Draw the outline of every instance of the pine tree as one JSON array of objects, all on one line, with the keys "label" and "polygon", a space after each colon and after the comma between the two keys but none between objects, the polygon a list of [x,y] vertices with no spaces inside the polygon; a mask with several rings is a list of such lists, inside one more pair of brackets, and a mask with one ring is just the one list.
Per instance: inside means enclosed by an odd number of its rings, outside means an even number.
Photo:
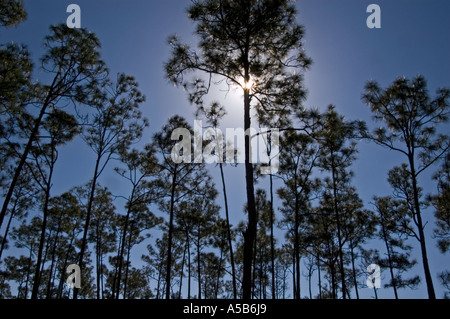
[{"label": "pine tree", "polygon": [[38,297],[47,299],[56,298],[61,298],[64,283],[67,277],[66,270],[69,264],[76,259],[72,245],[73,245],[77,236],[81,231],[81,222],[82,212],[77,198],[71,193],[68,192],[58,196],[50,198],[48,206],[48,222],[47,226],[48,232],[46,235],[46,252],[43,259],[43,265],[49,260],[50,266],[46,269],[43,267],[40,291]]},{"label": "pine tree", "polygon": [[413,209],[414,219],[417,223],[417,232],[421,250],[422,260],[429,299],[436,298],[429,264],[424,231],[424,225],[422,219],[421,196],[419,190],[419,176],[443,156],[450,147],[449,137],[443,134],[437,134],[437,126],[448,121],[450,110],[449,100],[450,96],[450,89],[439,89],[434,100],[430,99],[425,78],[420,75],[411,80],[400,78],[394,81],[391,86],[383,90],[376,82],[370,82],[366,84],[363,99],[371,108],[374,120],[381,122],[385,125],[367,137],[385,147],[403,154],[408,162],[405,167],[412,190],[411,204]]},{"label": "pine tree", "polygon": [[267,299],[267,286],[269,286],[269,274],[271,266],[271,238],[268,234],[268,229],[270,232],[271,222],[271,207],[270,202],[267,198],[266,190],[260,189],[256,189],[256,196],[257,218],[258,223],[257,234],[255,242],[255,258],[253,274],[253,279],[254,285],[253,292],[253,296],[258,299]]},{"label": "pine tree", "polygon": [[6,179],[13,178],[4,175],[5,167],[14,163],[15,158],[20,156],[20,142],[22,138],[26,138],[27,130],[27,126],[31,116],[25,107],[31,99],[32,95],[31,73],[33,65],[30,59],[28,49],[23,45],[11,44],[0,45],[0,142],[0,154],[2,155],[0,159],[0,167],[3,167],[0,177],[0,181],[3,185]]},{"label": "pine tree", "polygon": [[351,270],[353,281],[350,281],[355,289],[356,298],[359,299],[358,278],[362,273],[357,269],[357,259],[363,254],[363,245],[367,243],[367,241],[373,237],[376,230],[376,220],[374,212],[370,210],[364,209],[363,201],[359,197],[354,187],[348,187],[346,192],[348,193],[342,198],[343,206],[345,213],[344,225],[343,229],[347,243],[348,253],[350,258]]},{"label": "pine tree", "polygon": [[[345,225],[346,221],[349,217],[347,208],[345,206],[348,202],[349,185],[353,172],[348,169],[354,160],[357,152],[355,139],[365,128],[365,124],[357,121],[348,122],[334,110],[334,106],[329,106],[328,111],[322,116],[320,132],[316,134],[320,147],[319,167],[331,174],[324,179],[324,188],[323,197],[321,203],[323,213],[335,215],[328,221],[334,224],[332,227],[336,232],[338,259],[338,268],[341,282],[341,286],[343,299],[346,299],[347,295],[344,253],[344,245],[347,239],[345,235]],[[334,272],[333,266],[330,263],[330,269]]]},{"label": "pine tree", "polygon": [[11,26],[15,26],[26,19],[27,15],[26,11],[24,9],[22,1],[12,0],[3,0],[0,5],[0,26],[7,27]]},{"label": "pine tree", "polygon": [[[55,165],[58,158],[58,152],[57,148],[71,140],[80,132],[77,121],[74,117],[63,111],[55,109],[46,117],[41,127],[45,130],[45,133],[41,131],[39,135],[43,141],[37,141],[32,147],[30,152],[35,163],[35,173],[32,166],[29,166],[30,170],[43,192],[43,200],[42,207],[43,211],[42,228],[36,264],[36,269],[31,299],[37,299],[41,276],[40,271],[43,251],[46,240],[46,231],[48,217],[49,203],[51,195],[52,180],[54,172]],[[43,143],[47,139],[48,143]]]},{"label": "pine tree", "polygon": [[[165,298],[169,299],[171,295],[171,281],[173,257],[172,255],[174,232],[176,224],[176,218],[177,212],[180,208],[178,205],[182,202],[184,197],[189,196],[207,196],[207,189],[213,189],[211,178],[207,172],[203,163],[193,163],[193,159],[190,150],[193,144],[192,137],[194,135],[192,129],[185,120],[179,116],[172,116],[162,130],[154,135],[153,142],[153,146],[160,155],[158,163],[159,168],[158,177],[152,184],[156,198],[159,198],[158,202],[161,209],[169,214],[168,233],[167,259],[166,266],[166,287]],[[178,138],[176,129],[181,130],[189,136],[182,137],[191,139],[185,142],[190,149],[179,149],[172,137]],[[183,156],[187,161],[179,161]]]},{"label": "pine tree", "polygon": [[436,227],[433,234],[438,238],[438,246],[442,253],[445,253],[450,250],[450,153],[448,153],[444,159],[441,169],[435,174],[434,179],[438,181],[438,194],[434,196],[431,196],[431,200],[436,210],[435,214],[436,222]]},{"label": "pine tree", "polygon": [[228,200],[226,188],[226,185],[223,167],[224,167],[224,159],[220,158],[220,154],[225,154],[227,146],[223,140],[223,136],[218,130],[219,123],[227,113],[223,106],[219,105],[217,102],[213,102],[209,108],[204,107],[204,105],[199,105],[197,112],[197,116],[203,114],[206,118],[208,124],[212,127],[214,135],[214,139],[218,141],[218,146],[222,145],[225,151],[222,153],[218,150],[214,150],[214,154],[218,157],[216,159],[218,164],[221,176],[223,194],[224,198],[224,204],[227,226],[228,243],[232,277],[233,298],[236,299],[237,297],[237,289],[236,274],[232,238],[232,232],[229,215]]},{"label": "pine tree", "polygon": [[157,161],[155,157],[155,151],[150,145],[146,145],[143,152],[135,150],[123,150],[121,153],[121,162],[125,165],[126,169],[118,167],[114,168],[116,172],[131,183],[131,189],[130,194],[126,199],[126,213],[123,220],[122,239],[121,237],[117,258],[118,263],[117,270],[117,280],[114,284],[115,289],[113,293],[117,299],[119,298],[120,286],[122,277],[123,263],[127,233],[130,233],[129,226],[132,223],[138,223],[140,219],[143,221],[148,221],[144,228],[153,227],[160,222],[148,208],[152,200],[149,189],[150,185],[149,178],[157,173]]},{"label": "pine tree", "polygon": [[312,195],[317,190],[320,185],[320,181],[312,178],[314,169],[318,167],[319,153],[319,145],[315,143],[313,138],[303,133],[291,132],[287,132],[281,140],[280,166],[278,175],[284,181],[284,186],[278,190],[278,194],[283,203],[281,211],[285,217],[284,223],[288,225],[288,231],[286,237],[291,239],[293,246],[294,274],[295,282],[294,299],[300,299],[300,280],[301,276],[300,265],[300,236],[300,228],[305,215],[310,214],[310,203]]},{"label": "pine tree", "polygon": [[[1,236],[0,257],[0,262],[2,259],[3,253],[8,247],[8,237],[14,219],[20,222],[24,221],[30,212],[36,205],[38,196],[39,190],[31,173],[27,167],[25,166],[23,174],[19,177],[18,182],[11,199],[12,207],[8,210],[9,212],[8,220],[2,238]],[[14,174],[14,167],[7,169],[7,174]]]},{"label": "pine tree", "polygon": [[[142,136],[143,129],[148,125],[147,119],[143,118],[139,108],[140,104],[145,101],[145,97],[138,89],[138,85],[133,77],[120,73],[117,77],[117,82],[114,83],[107,78],[104,84],[104,93],[89,97],[88,104],[94,109],[87,114],[86,120],[88,127],[83,134],[83,138],[87,144],[95,153],[95,166],[86,209],[86,217],[82,242],[80,250],[78,266],[79,265],[82,273],[84,268],[82,268],[84,255],[87,245],[87,238],[98,179],[112,157],[119,154]],[[74,289],[74,298],[77,298],[78,288]]]},{"label": "pine tree", "polygon": [[203,192],[204,196],[196,196],[192,199],[184,200],[185,209],[180,211],[178,215],[188,215],[186,216],[180,216],[177,218],[183,218],[186,225],[186,220],[193,225],[188,228],[191,228],[191,233],[187,235],[190,236],[193,247],[196,254],[195,258],[196,268],[196,276],[198,284],[198,293],[197,298],[202,300],[202,284],[205,280],[203,274],[202,260],[204,256],[203,249],[209,244],[212,239],[213,234],[212,231],[215,230],[214,226],[218,221],[218,217],[219,207],[213,202],[217,196],[217,191],[210,185],[206,185],[204,190],[199,190]]},{"label": "pine tree", "polygon": [[[95,267],[96,289],[96,298],[100,299],[104,298],[104,286],[103,279],[105,275],[105,270],[106,266],[104,260],[106,255],[116,250],[116,239],[117,235],[114,229],[117,218],[111,192],[107,188],[97,184],[96,189],[96,193],[92,205],[92,217],[88,234],[88,242],[94,244],[95,252]],[[78,197],[85,200],[89,198],[89,194],[92,186],[88,183],[82,187],[77,187],[75,191]],[[84,207],[88,207],[86,203]]]},{"label": "pine tree", "polygon": [[[175,37],[171,37],[172,56],[166,65],[167,76],[173,83],[184,86],[189,92],[190,101],[201,105],[203,96],[207,94],[212,83],[223,81],[230,87],[235,86],[241,88],[244,96],[244,131],[251,127],[251,109],[255,109],[261,121],[266,117],[283,117],[299,107],[300,102],[304,97],[301,73],[311,62],[305,55],[302,48],[303,28],[296,23],[296,9],[289,1],[249,1],[209,0],[207,1],[194,1],[188,10],[189,18],[197,24],[196,33],[200,39],[197,52],[182,43]],[[246,189],[248,208],[248,224],[245,233],[245,244],[243,280],[243,299],[250,299],[252,283],[253,243],[256,236],[256,213],[253,174],[253,167],[250,157],[250,136],[245,136],[245,155]],[[206,78],[197,77],[191,81],[184,79],[189,72],[206,75]]]},{"label": "pine tree", "polygon": [[35,217],[27,224],[21,224],[18,228],[14,228],[11,237],[14,241],[17,248],[21,248],[28,250],[27,255],[21,255],[19,258],[11,256],[5,258],[7,276],[19,282],[18,298],[27,299],[32,288],[32,275],[35,270],[35,258],[38,248],[42,221],[39,217]]},{"label": "pine tree", "polygon": [[377,216],[379,227],[378,237],[384,242],[386,249],[385,258],[379,257],[375,259],[376,264],[383,268],[388,268],[390,273],[391,279],[389,283],[384,286],[393,288],[395,298],[398,299],[398,289],[408,287],[413,287],[420,283],[419,276],[415,276],[408,279],[402,278],[402,273],[410,270],[416,264],[416,260],[410,260],[410,254],[412,247],[405,244],[405,237],[401,230],[402,224],[409,223],[404,219],[408,219],[407,212],[407,207],[404,202],[394,200],[390,197],[374,197],[374,204],[377,210],[378,216]]},{"label": "pine tree", "polygon": [[50,27],[52,33],[45,38],[44,45],[48,52],[41,59],[43,70],[52,77],[51,84],[47,85],[37,85],[34,89],[35,102],[40,104],[39,112],[33,123],[30,132],[26,138],[25,146],[23,150],[6,194],[0,214],[0,228],[6,213],[15,187],[41,127],[50,107],[55,108],[60,104],[66,105],[67,101],[85,102],[88,96],[94,97],[98,81],[105,73],[104,63],[100,59],[97,49],[100,45],[96,36],[85,29],[69,29],[65,24]]}]

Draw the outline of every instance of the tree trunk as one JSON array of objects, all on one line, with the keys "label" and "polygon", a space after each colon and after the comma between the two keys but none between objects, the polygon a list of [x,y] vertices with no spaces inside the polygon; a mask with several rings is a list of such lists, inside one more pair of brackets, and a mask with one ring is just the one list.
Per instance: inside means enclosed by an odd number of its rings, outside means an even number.
[{"label": "tree trunk", "polygon": [[[40,266],[41,268],[43,250],[44,248],[46,228],[47,228],[48,208],[49,201],[50,197],[50,191],[54,165],[54,160],[53,156],[52,156],[48,179],[45,183],[46,183],[45,196],[43,208],[43,217],[41,230],[41,234],[39,244],[35,273],[31,299],[37,299],[37,297],[39,290],[41,275]],[[54,149],[52,146],[52,153]]]},{"label": "tree trunk", "polygon": [[299,240],[299,196],[297,190],[298,187],[297,182],[297,176],[295,173],[294,182],[295,199],[294,220],[294,255],[295,259],[296,283],[294,295],[294,299],[301,299],[300,286],[300,279],[301,275],[300,268],[300,263]]},{"label": "tree trunk", "polygon": [[294,250],[293,249],[292,258],[292,272],[293,290],[293,298],[296,299],[296,284],[297,286],[296,279],[296,259]]},{"label": "tree trunk", "polygon": [[200,249],[200,231],[198,230],[197,247],[197,267],[198,285],[198,299],[201,299],[201,268]]},{"label": "tree trunk", "polygon": [[217,270],[217,277],[215,291],[215,299],[218,299],[218,295],[220,283],[220,278],[221,272],[223,265],[222,267],[223,259],[223,245],[221,242],[220,251],[219,266]]},{"label": "tree trunk", "polygon": [[356,269],[355,264],[354,248],[352,242],[350,242],[350,245],[351,249],[350,248],[351,258],[352,268],[354,284],[355,288],[355,291],[357,299],[359,299],[359,295],[358,286]]},{"label": "tree trunk", "polygon": [[5,230],[4,236],[2,242],[0,250],[0,260],[1,262],[1,257],[7,242],[7,234],[8,236],[10,226],[15,213],[17,202],[17,200],[16,200],[12,209],[11,212],[10,216],[8,220],[7,226]]},{"label": "tree trunk", "polygon": [[417,176],[415,170],[414,158],[414,154],[409,155],[409,161],[411,172],[413,190],[415,211],[419,236],[420,248],[421,246],[422,259],[424,270],[427,287],[428,295],[429,299],[436,299],[434,288],[427,255],[426,242],[425,238],[423,222],[422,222],[420,206],[418,186],[417,185]]},{"label": "tree trunk", "polygon": [[[57,295],[57,299],[62,299],[62,294],[64,279],[66,275],[66,270],[69,257],[69,249],[67,249],[65,255],[63,264],[61,272],[61,277],[59,282]],[[72,247],[73,242],[75,237],[75,228],[72,233],[68,247]]]},{"label": "tree trunk", "polygon": [[[47,289],[46,299],[51,299],[51,291],[53,287],[54,281],[53,270],[54,270],[56,255],[56,251],[60,230],[61,232],[61,222],[59,219],[58,223],[58,227],[56,232],[54,244],[52,249],[52,253],[51,264],[49,272],[49,278],[48,282]],[[60,217],[61,219],[61,214]]]},{"label": "tree trunk", "polygon": [[331,275],[331,281],[332,293],[332,297],[333,299],[337,299],[337,293],[336,280],[335,263],[333,259],[332,257],[332,259],[328,261]]},{"label": "tree trunk", "polygon": [[[120,289],[117,288],[118,275],[118,271],[119,257],[121,256],[117,256],[116,259],[116,261],[114,267],[114,273],[112,287],[112,299],[118,299],[118,296],[116,296],[118,293]],[[121,251],[122,249],[123,242],[123,238],[121,236],[119,239],[119,243],[118,250]],[[157,294],[157,298],[155,299],[160,299],[158,298],[159,288],[159,276],[158,279],[158,283]],[[160,273],[159,271],[159,275],[160,277]]]},{"label": "tree trunk", "polygon": [[129,263],[130,257],[130,253],[132,245],[131,241],[132,239],[132,233],[130,230],[129,237],[127,251],[127,259],[125,265],[125,272],[124,289],[124,293],[123,295],[124,299],[128,299],[127,295],[128,279],[129,271],[129,267],[130,261]]},{"label": "tree trunk", "polygon": [[157,286],[156,290],[157,294],[156,295],[156,299],[159,300],[160,298],[160,289],[162,278],[161,274],[162,274],[163,265],[163,261],[161,261],[158,266],[158,273]]},{"label": "tree trunk", "polygon": [[339,262],[339,268],[341,276],[342,289],[343,299],[346,299],[346,290],[345,273],[344,269],[343,248],[341,234],[341,229],[339,212],[337,194],[336,172],[336,168],[334,162],[334,155],[331,151],[332,163],[332,173],[333,191],[334,207],[336,219],[336,223],[338,240]]},{"label": "tree trunk", "polygon": [[24,152],[21,157],[20,161],[15,171],[15,173],[11,182],[7,193],[5,197],[1,212],[0,213],[0,229],[1,227],[10,201],[15,187],[18,181],[20,175],[25,164],[33,143],[39,131],[39,128],[47,108],[57,94],[53,92],[55,88],[56,84],[61,72],[61,68],[59,67],[57,72],[53,79],[52,83],[49,88],[47,95],[34,126],[30,134],[29,139],[25,148]]},{"label": "tree trunk", "polygon": [[388,263],[391,277],[391,281],[392,285],[394,291],[395,299],[398,299],[397,287],[396,286],[396,281],[393,268],[392,258],[391,253],[391,249],[388,242],[387,234],[384,221],[384,217],[380,211],[381,219],[381,228],[384,242],[385,242],[386,249],[387,251]]},{"label": "tree trunk", "polygon": [[317,260],[318,276],[319,293],[319,299],[322,299],[322,290],[321,277],[321,273],[320,268],[321,270],[320,258],[318,254],[317,256]]},{"label": "tree trunk", "polygon": [[[78,266],[80,267],[80,277],[83,272],[83,261],[84,255],[87,245],[87,236],[91,217],[92,207],[94,199],[95,192],[99,166],[100,164],[101,153],[99,150],[96,162],[94,171],[94,175],[91,187],[90,195],[86,214],[86,218],[83,235],[80,252],[79,257],[79,262]],[[77,299],[80,288],[74,288],[73,295],[73,299]]]},{"label": "tree trunk", "polygon": [[28,266],[26,278],[25,290],[24,299],[27,299],[28,295],[28,286],[30,279],[30,275],[32,267],[32,257],[33,245],[30,245],[30,252]]},{"label": "tree trunk", "polygon": [[229,216],[228,203],[227,199],[227,195],[224,176],[223,169],[223,164],[219,162],[219,166],[221,175],[222,183],[224,198],[225,205],[226,219],[227,227],[228,241],[230,256],[230,260],[232,271],[232,275],[233,295],[234,299],[237,299],[237,291],[236,276],[234,259],[233,246]]},{"label": "tree trunk", "polygon": [[[272,288],[272,299],[276,299],[276,294],[275,273],[275,254],[274,233],[273,225],[274,223],[274,213],[273,192],[273,177],[271,173],[269,177],[270,187],[270,203],[271,207],[270,218],[270,233],[271,255],[271,270],[272,276],[271,280]],[[269,166],[271,166],[271,162],[269,160]],[[270,157],[270,152],[269,155]]]},{"label": "tree trunk", "polygon": [[171,191],[170,210],[168,238],[168,251],[167,255],[166,278],[166,287],[165,298],[170,300],[170,292],[171,270],[172,248],[173,227],[174,217],[174,210],[175,192],[177,173],[177,167],[175,167],[172,180]]},{"label": "tree trunk", "polygon": [[101,267],[101,262],[100,258],[101,252],[101,246],[100,231],[101,233],[100,226],[100,220],[98,217],[96,225],[96,280],[97,286],[96,293],[98,301],[101,297],[100,296],[100,287]]},{"label": "tree trunk", "polygon": [[191,267],[190,250],[190,246],[189,235],[187,238],[187,245],[188,263],[188,299],[192,298],[191,297]]},{"label": "tree trunk", "polygon": [[185,246],[184,250],[183,251],[183,255],[181,267],[180,274],[180,283],[179,290],[178,299],[181,299],[182,295],[181,295],[183,279],[184,271],[184,267],[186,256],[187,247]]},{"label": "tree trunk", "polygon": [[313,270],[313,266],[311,263],[310,268],[308,274],[309,293],[309,297],[311,301],[312,298],[312,278]]},{"label": "tree trunk", "polygon": [[[103,268],[102,266],[101,273],[100,281],[101,293],[101,298],[104,299],[105,297],[105,288],[104,283]],[[100,257],[100,264],[103,265],[104,256],[103,253]]]},{"label": "tree trunk", "polygon": [[[117,286],[116,299],[119,299],[120,289],[121,276],[123,264],[124,253],[125,247],[124,249],[125,244],[122,244],[119,251],[118,258],[118,263],[119,263],[118,267]],[[122,243],[125,243],[126,237],[127,228],[128,228],[129,219],[131,212],[132,202],[133,204],[134,198],[135,186],[133,186],[131,197],[128,203],[128,208],[127,213],[125,218],[124,227],[122,235]]]},{"label": "tree trunk", "polygon": [[[247,300],[251,299],[252,287],[252,278],[253,246],[256,236],[256,229],[257,227],[254,189],[253,172],[253,166],[251,162],[250,143],[250,126],[251,122],[250,117],[250,102],[249,89],[244,89],[244,131],[249,134],[245,134],[245,169],[247,202],[248,212],[248,223],[247,228],[244,232],[244,245],[243,268],[243,279],[242,283],[243,295],[243,299]],[[248,68],[246,71],[246,80],[249,80]]]}]

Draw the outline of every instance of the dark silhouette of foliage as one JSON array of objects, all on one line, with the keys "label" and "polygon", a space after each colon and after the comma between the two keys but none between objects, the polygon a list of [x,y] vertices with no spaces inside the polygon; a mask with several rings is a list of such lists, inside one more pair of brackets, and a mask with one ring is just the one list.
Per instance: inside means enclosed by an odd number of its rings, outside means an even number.
[{"label": "dark silhouette of foliage", "polygon": [[428,93],[426,80],[422,75],[411,80],[400,78],[393,82],[391,86],[385,89],[381,89],[376,82],[370,82],[366,84],[363,100],[370,106],[375,121],[383,122],[384,126],[376,130],[368,137],[378,144],[401,153],[405,156],[408,162],[403,167],[405,177],[403,182],[410,184],[411,193],[407,202],[412,208],[412,212],[417,226],[418,238],[421,247],[422,259],[429,298],[435,299],[435,293],[429,265],[420,200],[421,196],[418,183],[418,176],[437,161],[441,159],[450,147],[450,141],[449,136],[442,134],[437,134],[437,125],[448,122],[450,111],[450,90],[446,88],[439,89],[435,99],[431,100]]}]

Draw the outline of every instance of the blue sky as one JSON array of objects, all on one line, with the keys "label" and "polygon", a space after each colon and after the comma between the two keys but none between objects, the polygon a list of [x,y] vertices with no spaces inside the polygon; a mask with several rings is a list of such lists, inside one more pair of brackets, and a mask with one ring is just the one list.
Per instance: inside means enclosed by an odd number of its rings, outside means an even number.
[{"label": "blue sky", "polygon": [[[413,77],[421,73],[428,81],[428,87],[432,98],[439,87],[450,87],[450,18],[450,1],[446,0],[298,0],[297,4],[298,10],[298,20],[306,29],[304,44],[306,52],[313,60],[312,66],[305,74],[305,85],[309,94],[304,105],[325,110],[330,103],[349,120],[365,120],[372,128],[370,109],[360,100],[365,83],[370,80],[378,81],[385,88],[399,76]],[[177,34],[186,42],[193,45],[197,42],[192,36],[194,28],[184,11],[191,1],[171,0],[24,0],[29,19],[15,28],[5,30],[0,28],[0,42],[14,41],[27,44],[38,68],[38,59],[43,53],[42,40],[51,24],[62,23],[67,19],[66,7],[73,2],[81,6],[81,24],[97,35],[102,44],[101,55],[113,73],[124,72],[135,77],[148,100],[140,108],[151,123],[143,138],[142,143],[150,142],[152,134],[160,129],[171,115],[177,114],[185,116],[193,126],[194,107],[189,104],[182,89],[176,88],[165,79],[163,64],[168,60],[170,49],[166,42],[169,35]],[[388,170],[404,160],[399,156],[373,144],[361,142],[359,146],[359,156],[353,167],[355,174],[353,181],[368,208],[372,197],[389,195],[391,191],[386,181]],[[92,154],[77,140],[63,149],[56,168],[65,174],[55,173],[54,194],[62,193],[73,186],[87,183],[93,172]],[[226,167],[227,186],[230,191],[232,217],[235,224],[244,217],[242,210],[245,200],[244,172],[242,167],[234,168]],[[219,92],[213,97],[225,105],[229,114],[223,125],[230,127],[242,127],[240,97],[232,93],[227,95]],[[427,243],[432,273],[436,274],[450,264],[449,255],[443,256],[435,249],[435,241],[429,239]],[[381,29],[369,29],[366,25],[366,7],[373,2],[381,7]],[[420,255],[415,254],[419,264],[414,268],[422,277],[422,284],[417,291],[400,291],[400,297],[425,298],[426,293]],[[114,193],[124,192],[123,181],[111,172],[102,176],[102,182]],[[425,219],[431,221],[425,229],[430,238],[434,225],[430,210],[425,213]],[[426,192],[433,192],[434,188],[428,181],[430,176],[424,176],[422,181]],[[434,280],[437,296],[442,297],[442,289],[435,275]],[[380,297],[393,298],[391,290],[380,289]],[[372,293],[361,288],[363,297],[370,298]],[[36,78],[42,77],[37,67],[35,73]],[[218,170],[212,165],[212,174]],[[217,203],[223,203],[220,196]],[[264,187],[264,182],[256,186]],[[136,252],[137,257],[144,252]],[[445,130],[449,133],[448,125]]]}]

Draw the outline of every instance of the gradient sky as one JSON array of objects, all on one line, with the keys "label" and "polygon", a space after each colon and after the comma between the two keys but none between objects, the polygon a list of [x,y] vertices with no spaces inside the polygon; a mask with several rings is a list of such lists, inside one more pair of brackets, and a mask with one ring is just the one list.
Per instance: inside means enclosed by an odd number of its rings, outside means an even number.
[{"label": "gradient sky", "polygon": [[[370,80],[377,80],[383,88],[387,86],[400,76],[410,78],[422,73],[428,81],[428,88],[432,98],[439,87],[450,87],[450,18],[450,0],[298,0],[297,4],[298,10],[298,20],[306,29],[304,44],[306,52],[313,60],[312,66],[305,74],[305,85],[309,94],[304,105],[325,110],[329,104],[335,104],[337,111],[350,120],[366,120],[370,128],[376,126],[371,120],[370,108],[360,101],[365,83]],[[96,34],[102,43],[101,53],[112,73],[124,72],[135,77],[148,100],[140,107],[150,122],[150,127],[145,133],[141,143],[150,143],[152,134],[163,126],[169,117],[175,114],[184,115],[193,126],[195,108],[189,104],[182,89],[176,88],[165,79],[163,64],[168,60],[170,49],[166,42],[169,35],[178,34],[184,42],[194,45],[197,41],[192,37],[194,26],[187,17],[186,9],[191,1],[171,0],[24,0],[29,19],[15,28],[5,30],[0,28],[0,43],[11,41],[27,44],[36,64],[35,77],[41,78],[38,59],[43,53],[42,41],[50,25],[65,22],[68,15],[65,10],[70,3],[77,3],[81,8],[81,25]],[[388,170],[404,161],[400,156],[371,143],[361,142],[358,147],[360,151],[358,159],[352,167],[355,173],[353,184],[357,189],[367,208],[371,208],[369,203],[374,195],[383,196],[392,194],[386,179]],[[60,194],[73,186],[87,183],[93,172],[92,155],[78,139],[62,149],[55,176],[53,195]],[[227,186],[230,192],[232,218],[235,224],[244,217],[242,210],[245,200],[244,170],[242,166],[237,168],[226,167]],[[434,225],[431,209],[424,213],[425,220],[431,220],[427,226],[429,257],[437,296],[442,298],[443,292],[436,274],[450,265],[450,255],[444,256],[437,251],[434,240],[430,239]],[[225,105],[229,114],[223,125],[227,127],[243,127],[242,104],[238,95],[219,92],[213,97]],[[419,262],[413,270],[421,275],[422,283],[416,291],[400,290],[400,297],[423,298],[427,297],[420,255],[416,249],[415,256]],[[366,25],[366,7],[373,2],[381,7],[381,29],[369,29]],[[101,182],[116,194],[124,191],[123,181],[112,172],[102,176]],[[426,193],[436,191],[428,182],[429,175],[422,180]],[[393,298],[392,289],[380,289],[380,297]],[[373,294],[371,290],[360,288],[361,297],[371,298]],[[216,172],[215,166],[211,165],[211,173]],[[139,257],[144,251],[138,251],[134,254]],[[389,279],[386,271],[381,278]],[[218,204],[222,204],[222,197],[218,197]],[[265,187],[265,181],[256,186]],[[447,124],[446,133],[450,132]]]}]

